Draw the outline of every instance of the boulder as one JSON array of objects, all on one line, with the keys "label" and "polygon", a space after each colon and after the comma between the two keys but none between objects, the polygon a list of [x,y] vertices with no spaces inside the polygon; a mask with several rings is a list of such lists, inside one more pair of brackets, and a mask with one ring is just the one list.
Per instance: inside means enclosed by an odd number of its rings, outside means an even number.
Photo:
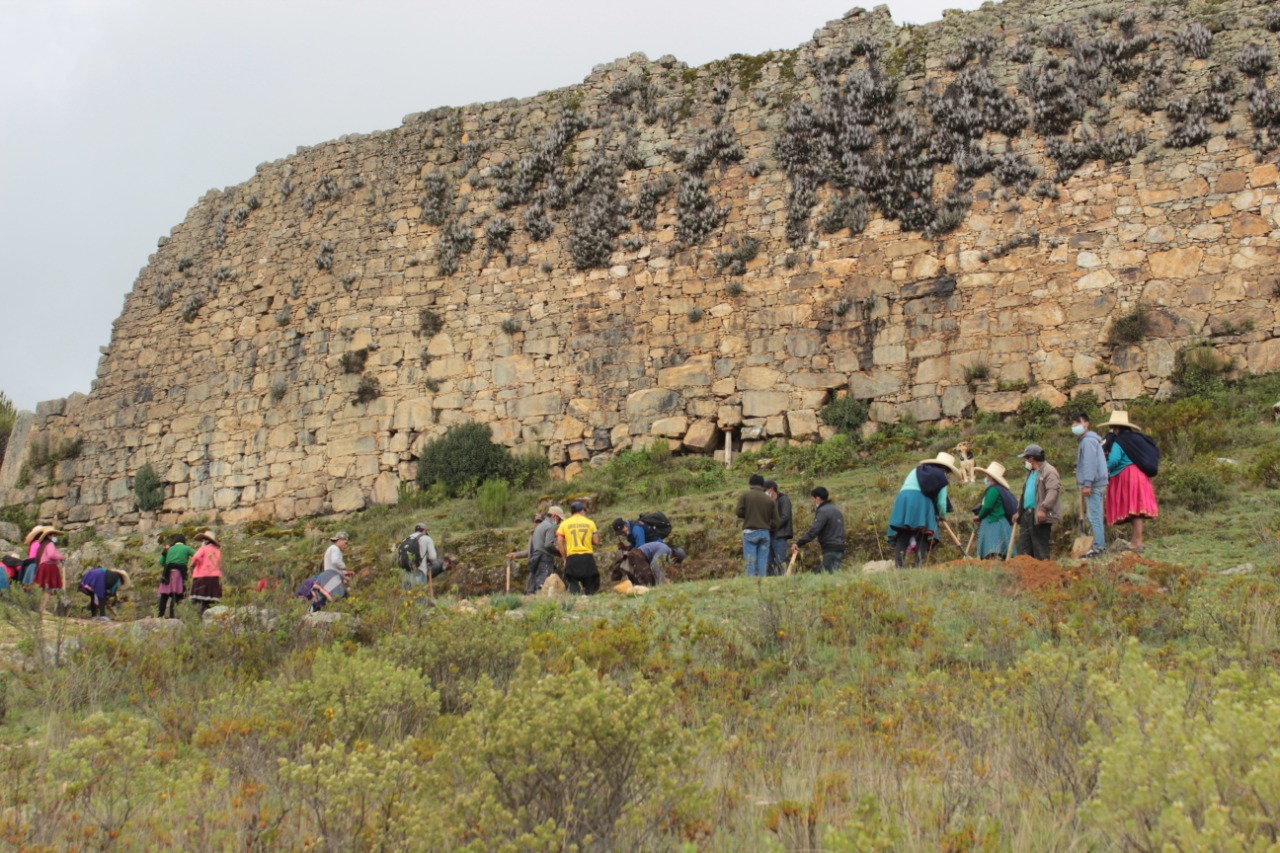
[{"label": "boulder", "polygon": [[331,626],[343,620],[343,614],[336,612],[320,611],[318,612],[307,612],[302,619],[302,626],[316,628]]},{"label": "boulder", "polygon": [[888,571],[892,571],[895,567],[893,560],[877,560],[864,563],[862,567],[862,573],[869,574]]},{"label": "boulder", "polygon": [[151,617],[136,620],[107,623],[106,630],[112,633],[126,633],[134,639],[161,637],[176,638],[185,631],[185,624],[182,620]]},{"label": "boulder", "polygon": [[21,541],[22,533],[16,525],[10,522],[0,522],[0,539],[10,543]]},{"label": "boulder", "polygon": [[562,594],[567,590],[564,581],[556,574],[551,574],[536,594],[548,597]]}]

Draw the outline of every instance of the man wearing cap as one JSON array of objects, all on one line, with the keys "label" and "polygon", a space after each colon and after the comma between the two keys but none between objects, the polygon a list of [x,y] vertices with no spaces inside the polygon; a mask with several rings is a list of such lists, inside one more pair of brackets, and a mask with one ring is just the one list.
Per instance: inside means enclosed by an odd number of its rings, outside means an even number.
[{"label": "man wearing cap", "polygon": [[753,474],[749,479],[749,488],[739,496],[735,510],[736,516],[742,520],[742,538],[745,563],[745,574],[749,577],[753,576],[762,577],[766,575],[769,557],[772,532],[778,525],[780,521],[777,505],[765,492],[765,480],[761,474]]},{"label": "man wearing cap", "polygon": [[1093,545],[1083,556],[1087,558],[1103,557],[1106,553],[1106,545],[1103,510],[1109,479],[1107,460],[1103,450],[1101,437],[1092,430],[1089,417],[1084,412],[1078,412],[1073,416],[1071,431],[1079,440],[1075,475],[1093,537]]},{"label": "man wearing cap", "polygon": [[535,594],[555,570],[555,559],[559,552],[557,540],[557,529],[565,517],[565,512],[559,505],[553,505],[547,509],[545,516],[534,530],[530,546],[531,553],[526,584],[526,594]]},{"label": "man wearing cap", "polygon": [[790,496],[780,492],[777,482],[768,479],[765,483],[765,491],[774,502],[779,514],[779,523],[771,532],[771,550],[767,573],[771,576],[783,575],[790,541],[794,535],[793,526],[793,510]]},{"label": "man wearing cap", "polygon": [[567,588],[570,593],[592,595],[598,592],[600,584],[600,576],[594,556],[594,547],[601,543],[595,522],[585,516],[585,504],[581,501],[574,501],[570,507],[571,515],[559,524],[556,530],[556,536],[559,552],[564,559],[564,574]]},{"label": "man wearing cap", "polygon": [[840,510],[830,501],[828,489],[819,485],[810,492],[814,503],[814,520],[810,527],[790,548],[794,554],[810,541],[817,540],[822,553],[822,569],[827,573],[833,573],[840,567],[846,547],[844,518]]},{"label": "man wearing cap", "polygon": [[330,538],[331,544],[324,554],[322,571],[331,571],[346,572],[345,560],[342,553],[350,541],[347,532],[339,532]]},{"label": "man wearing cap", "polygon": [[1060,477],[1058,471],[1045,460],[1045,452],[1041,446],[1031,443],[1020,455],[1029,473],[1022,494],[1019,511],[1013,519],[1018,526],[1017,550],[1019,554],[1033,556],[1036,560],[1050,560],[1052,525],[1061,521],[1060,505]]}]

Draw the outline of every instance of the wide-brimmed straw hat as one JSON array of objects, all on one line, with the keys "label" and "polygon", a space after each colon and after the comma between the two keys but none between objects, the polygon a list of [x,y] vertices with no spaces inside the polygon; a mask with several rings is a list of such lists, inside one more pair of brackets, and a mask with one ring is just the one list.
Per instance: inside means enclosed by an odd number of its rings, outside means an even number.
[{"label": "wide-brimmed straw hat", "polygon": [[976,467],[975,471],[989,477],[1007,489],[1011,487],[1005,478],[1006,468],[1001,463],[993,461],[986,467]]},{"label": "wide-brimmed straw hat", "polygon": [[210,531],[207,530],[193,537],[198,540],[205,540],[218,547],[220,547],[220,545],[214,534]]},{"label": "wide-brimmed straw hat", "polygon": [[128,589],[130,587],[131,581],[128,572],[122,569],[114,569],[113,571],[120,575],[122,579],[121,583],[117,591]]},{"label": "wide-brimmed straw hat", "polygon": [[46,526],[40,537],[42,541],[53,536],[63,535],[63,531],[59,530],[52,526]]},{"label": "wide-brimmed straw hat", "polygon": [[944,452],[939,452],[936,458],[925,460],[918,464],[932,464],[939,465],[948,469],[953,473],[960,474],[954,455]]},{"label": "wide-brimmed straw hat", "polygon": [[41,537],[47,529],[47,527],[43,525],[35,525],[26,536],[24,540],[24,544],[29,544]]},{"label": "wide-brimmed straw hat", "polygon": [[1111,413],[1108,421],[1097,425],[1099,428],[1120,427],[1127,428],[1135,431],[1142,432],[1141,428],[1129,421],[1129,417],[1127,411],[1117,410]]}]

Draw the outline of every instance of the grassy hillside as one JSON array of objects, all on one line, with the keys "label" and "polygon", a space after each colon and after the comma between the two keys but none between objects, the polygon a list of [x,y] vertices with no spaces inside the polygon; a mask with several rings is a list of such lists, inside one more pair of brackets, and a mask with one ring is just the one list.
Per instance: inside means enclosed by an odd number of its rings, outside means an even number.
[{"label": "grassy hillside", "polygon": [[[775,448],[726,472],[704,460],[631,453],[577,481],[513,495],[505,508],[409,495],[405,505],[344,519],[225,532],[231,604],[255,604],[278,616],[207,626],[185,616],[182,630],[134,634],[126,627],[40,625],[19,600],[0,607],[11,646],[0,679],[0,839],[21,849],[113,849],[538,850],[888,850],[1267,849],[1280,836],[1280,676],[1280,430],[1269,418],[1280,384],[1274,376],[1229,386],[1211,383],[1200,396],[1133,407],[1132,420],[1154,431],[1166,458],[1156,485],[1163,505],[1145,553],[1096,564],[1019,559],[1006,566],[962,561],[953,546],[924,571],[742,579],[732,501],[751,471],[767,465],[805,512],[810,486],[825,483],[848,517],[854,567],[881,554],[883,526],[897,486],[913,463],[964,438],[1007,465],[1029,439],[1042,443],[1068,479],[1075,448],[1063,416],[1032,404],[1006,421],[988,417],[939,431],[903,424],[864,440],[834,440],[819,448]],[[662,507],[693,555],[678,581],[643,596],[561,600],[500,595],[502,553],[523,543],[534,507],[578,494],[594,496],[597,521]],[[287,588],[318,562],[326,534],[341,526],[353,534],[350,564],[366,567],[336,626],[304,627],[283,593],[249,593],[256,577],[281,578]],[[432,606],[421,593],[403,597],[389,553],[415,520],[426,520],[446,548],[462,552],[468,564]],[[110,558],[123,565],[150,557],[140,536]],[[143,567],[134,615],[144,616],[154,580]],[[973,485],[953,499],[962,508],[979,498]],[[499,524],[482,528],[473,521],[483,511]]]}]

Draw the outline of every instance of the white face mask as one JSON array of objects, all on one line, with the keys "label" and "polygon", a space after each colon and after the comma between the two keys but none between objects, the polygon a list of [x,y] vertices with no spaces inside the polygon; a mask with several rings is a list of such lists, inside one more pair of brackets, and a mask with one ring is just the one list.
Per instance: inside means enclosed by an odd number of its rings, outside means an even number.
[{"label": "white face mask", "polygon": [[984,478],[984,484],[988,487],[995,485],[991,478],[987,477],[988,478]]},{"label": "white face mask", "polygon": [[55,536],[50,538],[51,543],[56,544],[58,541],[58,537]]},{"label": "white face mask", "polygon": [[1024,465],[1025,469],[1029,471],[1034,470],[1034,468],[1030,460],[1025,460]]},{"label": "white face mask", "polygon": [[1085,432],[1085,426],[1081,424],[1076,424],[1071,427],[1071,431],[1074,436],[1078,437],[1082,436]]}]

